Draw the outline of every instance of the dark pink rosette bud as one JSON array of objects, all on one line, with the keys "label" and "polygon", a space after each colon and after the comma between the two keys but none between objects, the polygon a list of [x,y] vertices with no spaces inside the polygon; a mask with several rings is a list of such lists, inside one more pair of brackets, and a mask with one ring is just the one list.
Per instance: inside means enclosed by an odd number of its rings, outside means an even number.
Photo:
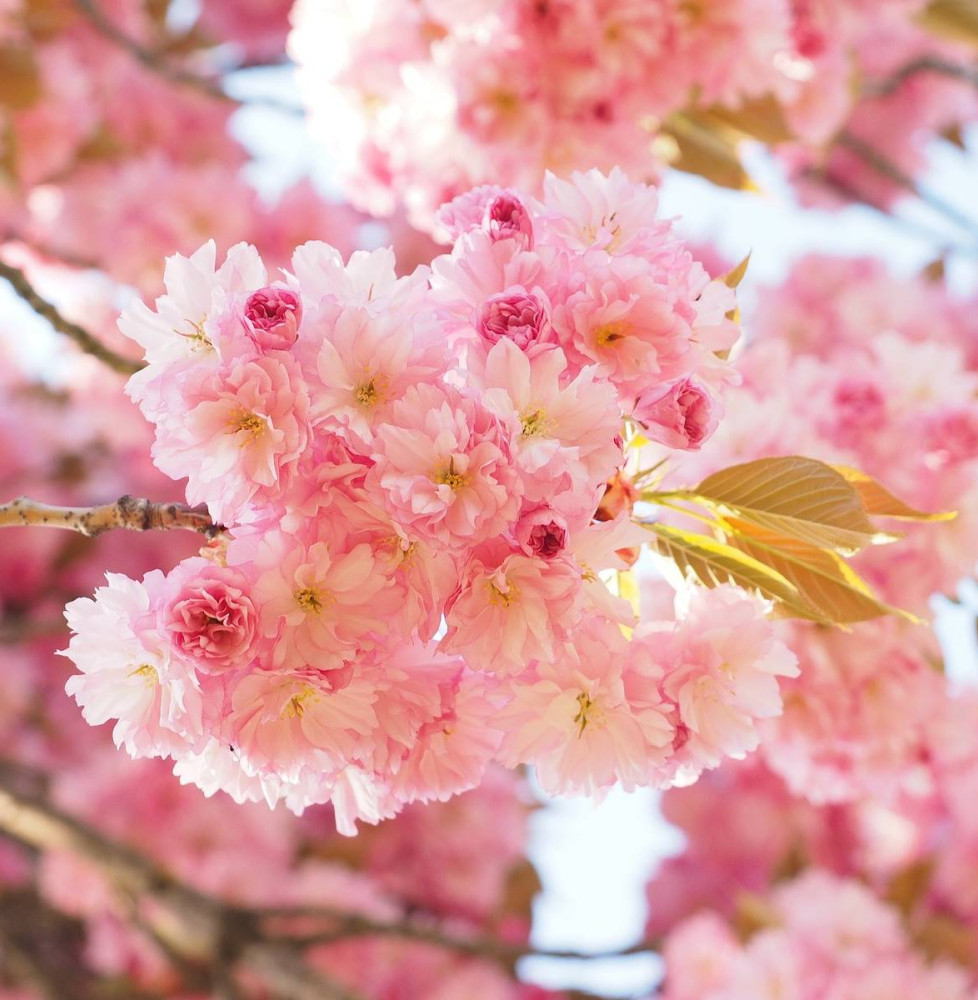
[{"label": "dark pink rosette bud", "polygon": [[283,286],[268,286],[252,293],[245,304],[244,311],[245,324],[256,344],[263,350],[288,350],[296,342],[302,314],[301,298],[297,292]]},{"label": "dark pink rosette bud", "polygon": [[161,609],[161,624],[177,652],[191,661],[201,673],[216,673],[246,666],[252,658],[258,638],[258,613],[248,592],[246,579],[237,571],[202,558],[185,559],[167,578],[164,603]]},{"label": "dark pink rosette bud", "polygon": [[522,201],[512,193],[502,192],[487,203],[483,223],[483,227],[494,241],[506,239],[513,239],[520,243],[525,250],[533,247],[533,227],[530,215]]},{"label": "dark pink rosette bud", "polygon": [[642,425],[648,438],[671,448],[696,451],[716,431],[721,413],[719,401],[702,385],[690,378],[684,378],[672,383],[647,390],[637,398],[633,418]]},{"label": "dark pink rosette bud", "polygon": [[548,304],[541,295],[522,286],[512,286],[504,291],[492,296],[484,303],[476,323],[477,332],[489,343],[494,344],[503,339],[509,339],[524,352],[534,344],[551,341],[552,335]]},{"label": "dark pink rosette bud", "polygon": [[541,505],[523,512],[515,527],[514,532],[517,541],[528,556],[536,556],[548,561],[557,557],[565,549],[567,538],[567,523],[560,514],[547,505]]}]

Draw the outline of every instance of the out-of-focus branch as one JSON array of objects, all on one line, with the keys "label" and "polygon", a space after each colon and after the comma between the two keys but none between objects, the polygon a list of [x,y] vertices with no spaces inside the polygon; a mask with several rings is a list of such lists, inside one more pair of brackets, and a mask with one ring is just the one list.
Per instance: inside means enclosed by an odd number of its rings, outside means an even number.
[{"label": "out-of-focus branch", "polygon": [[154,905],[140,909],[142,925],[172,954],[213,974],[215,967],[229,968],[237,966],[261,977],[280,1000],[363,1000],[355,993],[308,966],[297,946],[265,938],[246,910],[230,906],[179,881],[149,859],[66,814],[36,794],[20,791],[22,783],[16,767],[0,767],[0,831],[38,850],[68,851],[84,858],[100,869],[119,893],[138,907],[141,900]]},{"label": "out-of-focus branch", "polygon": [[180,529],[192,530],[211,537],[224,530],[222,526],[215,525],[206,510],[179,503],[154,502],[143,498],[136,498],[126,495],[112,503],[85,508],[78,508],[47,505],[23,496],[0,506],[0,527],[23,526],[41,526],[75,531],[92,538],[114,528],[140,531]]},{"label": "out-of-focus branch", "polygon": [[598,952],[538,949],[531,945],[510,943],[496,938],[453,934],[432,923],[413,918],[387,921],[375,919],[362,914],[312,907],[295,907],[251,911],[255,919],[268,921],[283,920],[319,921],[330,925],[315,933],[282,938],[305,945],[326,944],[352,937],[392,937],[431,945],[470,956],[492,960],[510,966],[522,958],[535,957],[569,960],[594,960],[613,959],[657,951],[657,944],[651,941],[644,941],[622,949]]},{"label": "out-of-focus branch", "polygon": [[913,77],[925,73],[930,73],[958,80],[978,88],[978,67],[951,62],[935,56],[923,56],[908,63],[883,82],[872,84],[867,89],[866,96],[873,97],[887,96],[897,90],[904,82]]},{"label": "out-of-focus branch", "polygon": [[978,233],[978,223],[938,196],[919,187],[912,177],[907,174],[872,146],[861,139],[847,132],[842,132],[835,138],[838,146],[852,153],[877,173],[914,196],[949,221],[965,231],[974,239]]},{"label": "out-of-focus branch", "polygon": [[213,98],[229,102],[233,100],[215,81],[176,66],[164,55],[143,46],[117,27],[105,14],[96,0],[76,0],[76,4],[92,26],[103,38],[125,51],[147,68],[175,83],[191,87]]},{"label": "out-of-focus branch", "polygon": [[[92,26],[103,38],[125,51],[149,70],[176,84],[189,87],[213,99],[234,104],[244,103],[235,98],[222,87],[219,81],[175,66],[167,54],[147,48],[121,30],[108,18],[95,0],[76,0],[77,5]],[[258,104],[292,114],[304,114],[302,107],[265,95],[249,99],[248,104]],[[251,65],[239,65],[236,69],[258,68],[259,63]]]},{"label": "out-of-focus branch", "polygon": [[40,296],[20,269],[0,261],[0,277],[8,281],[18,296],[28,304],[39,315],[45,319],[58,331],[73,341],[85,352],[93,356],[121,374],[130,375],[141,369],[143,365],[125,358],[108,348],[84,328],[64,317],[56,307]]}]

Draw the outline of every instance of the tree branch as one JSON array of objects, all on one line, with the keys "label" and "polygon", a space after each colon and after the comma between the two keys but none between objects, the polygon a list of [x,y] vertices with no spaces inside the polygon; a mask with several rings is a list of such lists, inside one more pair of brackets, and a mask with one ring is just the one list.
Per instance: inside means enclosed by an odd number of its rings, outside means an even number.
[{"label": "tree branch", "polygon": [[19,841],[39,850],[63,850],[79,855],[101,869],[124,898],[151,899],[156,905],[143,917],[147,929],[173,954],[190,964],[206,964],[212,975],[216,964],[239,965],[266,981],[280,1000],[363,1000],[354,992],[307,966],[298,948],[285,942],[266,940],[249,916],[248,911],[230,906],[183,883],[149,859],[66,814],[39,797],[19,790],[22,776],[16,767],[0,767],[0,829]]},{"label": "tree branch", "polygon": [[978,68],[948,61],[935,56],[923,56],[908,63],[883,82],[868,86],[865,96],[874,97],[884,97],[893,93],[907,80],[922,73],[932,73],[961,81],[978,88]]},{"label": "tree branch", "polygon": [[106,531],[118,528],[137,531],[181,529],[193,530],[211,537],[225,530],[222,526],[214,524],[206,510],[191,507],[185,504],[156,502],[126,495],[111,503],[85,508],[77,508],[47,505],[23,496],[0,506],[0,528],[15,526],[42,526],[76,531],[88,537],[94,537]]},{"label": "tree branch", "polygon": [[333,925],[319,932],[300,936],[268,935],[274,939],[286,940],[306,946],[331,943],[349,937],[393,937],[431,945],[470,956],[492,960],[510,967],[519,959],[531,957],[567,960],[595,960],[614,959],[657,951],[657,944],[652,941],[642,941],[623,949],[594,952],[538,949],[526,944],[514,944],[491,937],[458,935],[447,932],[436,925],[409,918],[392,921],[383,921],[361,914],[316,907],[285,907],[250,911],[255,920],[319,920]]},{"label": "tree branch", "polygon": [[[96,0],[76,0],[77,5],[93,27],[104,39],[122,49],[149,70],[176,84],[188,87],[216,100],[237,105],[243,103],[227,92],[218,81],[174,65],[164,53],[146,48],[117,27],[104,13]],[[260,96],[247,100],[248,104],[258,104],[292,114],[304,115],[304,108],[267,96]],[[235,69],[252,68],[243,64]]]},{"label": "tree branch", "polygon": [[835,138],[838,146],[852,153],[878,174],[915,196],[936,212],[965,231],[973,238],[978,234],[978,223],[938,196],[919,187],[914,179],[889,160],[872,146],[848,132],[842,132]]},{"label": "tree branch", "polygon": [[132,375],[144,366],[140,363],[129,360],[106,347],[83,327],[65,318],[56,307],[40,296],[30,283],[23,271],[0,260],[0,277],[9,282],[18,296],[30,306],[39,315],[45,319],[59,332],[71,339],[83,351],[93,356],[121,374]]}]

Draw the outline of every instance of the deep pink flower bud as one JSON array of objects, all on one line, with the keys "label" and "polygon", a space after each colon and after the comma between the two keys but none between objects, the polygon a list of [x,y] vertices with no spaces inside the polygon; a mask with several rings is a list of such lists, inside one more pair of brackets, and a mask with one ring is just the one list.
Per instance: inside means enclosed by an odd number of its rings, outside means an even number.
[{"label": "deep pink flower bud", "polygon": [[483,227],[490,235],[494,241],[509,238],[514,239],[521,243],[526,250],[533,246],[533,230],[532,221],[526,208],[519,198],[509,193],[504,193],[498,195],[487,204],[483,222]]},{"label": "deep pink flower bud", "polygon": [[521,286],[514,286],[498,294],[491,296],[483,305],[476,327],[481,336],[493,344],[505,338],[514,342],[522,351],[534,344],[551,339],[551,328],[547,307],[541,297]]},{"label": "deep pink flower bud", "polygon": [[258,613],[246,588],[246,580],[233,569],[217,566],[203,559],[189,559],[180,564],[167,579],[165,600],[161,615],[163,625],[174,647],[204,673],[215,673],[247,666],[258,638]]},{"label": "deep pink flower bud", "polygon": [[288,350],[298,338],[298,328],[301,321],[302,307],[299,295],[290,289],[279,286],[268,286],[252,293],[245,304],[244,317],[246,325],[258,346],[264,350]]},{"label": "deep pink flower bud", "polygon": [[547,505],[542,505],[524,512],[517,523],[514,530],[516,539],[525,553],[530,556],[536,556],[549,561],[553,559],[565,549],[567,534],[567,524],[563,517]]},{"label": "deep pink flower bud", "polygon": [[718,426],[720,413],[720,403],[700,384],[688,377],[664,386],[657,386],[639,395],[632,416],[644,427],[647,438],[672,448],[688,450],[696,450],[711,436]]}]

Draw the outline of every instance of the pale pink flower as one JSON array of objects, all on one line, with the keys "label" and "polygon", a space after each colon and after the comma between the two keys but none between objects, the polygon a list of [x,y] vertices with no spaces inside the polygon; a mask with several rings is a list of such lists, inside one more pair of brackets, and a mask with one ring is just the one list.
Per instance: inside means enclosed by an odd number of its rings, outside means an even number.
[{"label": "pale pink flower", "polygon": [[624,395],[635,394],[651,382],[668,381],[684,374],[691,360],[694,312],[690,302],[677,291],[673,276],[653,268],[643,259],[631,256],[608,257],[598,251],[577,261],[574,277],[563,300],[554,304],[553,322],[562,346],[583,364],[597,364],[601,373],[612,380]]},{"label": "pale pink flower", "polygon": [[232,523],[243,515],[249,502],[259,494],[272,495],[287,488],[308,442],[308,393],[291,358],[280,355],[236,360],[225,369],[193,372],[182,389],[181,408],[162,417],[152,455],[158,467],[173,478],[188,477],[187,498],[191,504],[206,503],[216,521]]},{"label": "pale pink flower", "polygon": [[514,450],[527,498],[538,501],[553,498],[556,493],[571,491],[576,495],[589,496],[621,465],[621,415],[613,385],[597,377],[594,366],[582,371],[569,381],[567,360],[558,347],[529,357],[508,339],[494,345],[486,358],[483,399],[487,407],[514,427]]},{"label": "pale pink flower", "polygon": [[483,305],[476,324],[476,329],[480,336],[491,345],[505,338],[524,351],[536,345],[554,341],[549,316],[549,303],[540,290],[530,291],[521,286],[513,286],[488,298]]},{"label": "pale pink flower", "polygon": [[498,713],[497,724],[505,731],[501,759],[510,767],[526,761],[534,764],[540,784],[549,794],[601,794],[619,780],[627,790],[648,783],[654,762],[665,758],[673,738],[668,706],[645,703],[638,709],[629,703],[622,677],[622,665],[628,654],[628,644],[615,624],[599,619],[588,619],[578,628],[556,662],[543,663],[530,675],[513,679],[507,686],[512,700]]},{"label": "pale pink flower", "polygon": [[774,635],[771,624],[764,619],[762,605],[734,586],[726,585],[710,590],[691,591],[688,615],[680,621],[668,644],[660,633],[649,637],[650,642],[661,644],[661,656],[667,664],[662,691],[677,705],[679,721],[689,735],[682,747],[683,757],[694,767],[714,767],[723,756],[741,756],[757,747],[759,740],[758,721],[779,715],[783,707],[777,678],[798,676],[797,658]]},{"label": "pale pink flower", "polygon": [[501,736],[496,719],[498,705],[484,679],[463,675],[444,700],[441,712],[421,727],[412,746],[400,763],[390,785],[401,802],[443,800],[477,786],[490,762],[497,753]]},{"label": "pale pink flower", "polygon": [[420,385],[409,389],[392,407],[390,421],[376,429],[372,456],[376,464],[367,476],[367,490],[409,534],[448,548],[470,547],[507,529],[519,513],[520,481],[512,462],[509,435],[494,415],[474,399],[448,386]]},{"label": "pale pink flower", "polygon": [[370,680],[310,670],[284,673],[252,672],[237,679],[229,690],[230,710],[225,730],[229,738],[247,757],[251,766],[260,770],[266,768],[289,779],[306,766],[324,774],[341,767],[353,757],[357,749],[376,727],[377,721],[373,706],[376,697]]},{"label": "pale pink flower", "polygon": [[541,215],[546,224],[547,236],[565,248],[576,251],[599,249],[615,255],[640,254],[665,240],[671,225],[657,219],[659,201],[656,187],[631,181],[621,169],[614,168],[607,175],[595,170],[573,173],[569,180],[563,180],[550,173],[545,176]]},{"label": "pale pink flower", "polygon": [[248,580],[234,569],[218,566],[209,560],[199,558],[182,561],[166,578],[160,612],[162,628],[177,651],[203,673],[214,673],[248,666],[253,656],[258,638],[258,612],[250,596]]},{"label": "pale pink flower", "polygon": [[253,579],[253,596],[260,613],[262,633],[272,643],[271,667],[293,670],[306,667],[329,671],[356,657],[371,631],[382,631],[388,615],[397,607],[398,599],[389,578],[379,571],[378,558],[367,541],[350,547],[341,544],[325,518],[298,534],[274,529],[264,532],[252,557],[245,547],[232,542],[228,555],[230,565],[241,565]]},{"label": "pale pink flower", "polygon": [[564,639],[580,614],[580,577],[572,565],[560,559],[549,562],[512,553],[497,566],[486,566],[476,559],[467,569],[460,591],[446,612],[448,630],[442,642],[442,650],[461,654],[475,668],[503,675],[518,673],[533,659],[553,661],[559,642]]},{"label": "pale pink flower", "polygon": [[472,229],[481,228],[494,240],[514,239],[522,249],[531,249],[533,242],[533,225],[530,213],[516,192],[490,185],[484,185],[458,196],[439,210],[434,219],[453,242]]},{"label": "pale pink flower", "polygon": [[73,635],[64,653],[81,672],[68,679],[64,690],[78,702],[85,720],[92,726],[116,719],[112,739],[132,756],[168,756],[191,748],[201,735],[201,692],[192,667],[158,630],[156,617],[164,581],[162,572],[152,570],[141,583],[118,574],[106,574],[106,586],[96,589],[94,600],[82,597],[68,604],[65,614]]},{"label": "pale pink flower", "polygon": [[366,306],[356,307],[322,306],[316,315],[317,327],[323,332],[316,363],[320,381],[313,394],[313,415],[358,448],[369,451],[376,427],[391,420],[391,407],[413,386],[434,381],[450,366],[439,331],[423,316],[402,315],[395,307],[377,314]]}]

